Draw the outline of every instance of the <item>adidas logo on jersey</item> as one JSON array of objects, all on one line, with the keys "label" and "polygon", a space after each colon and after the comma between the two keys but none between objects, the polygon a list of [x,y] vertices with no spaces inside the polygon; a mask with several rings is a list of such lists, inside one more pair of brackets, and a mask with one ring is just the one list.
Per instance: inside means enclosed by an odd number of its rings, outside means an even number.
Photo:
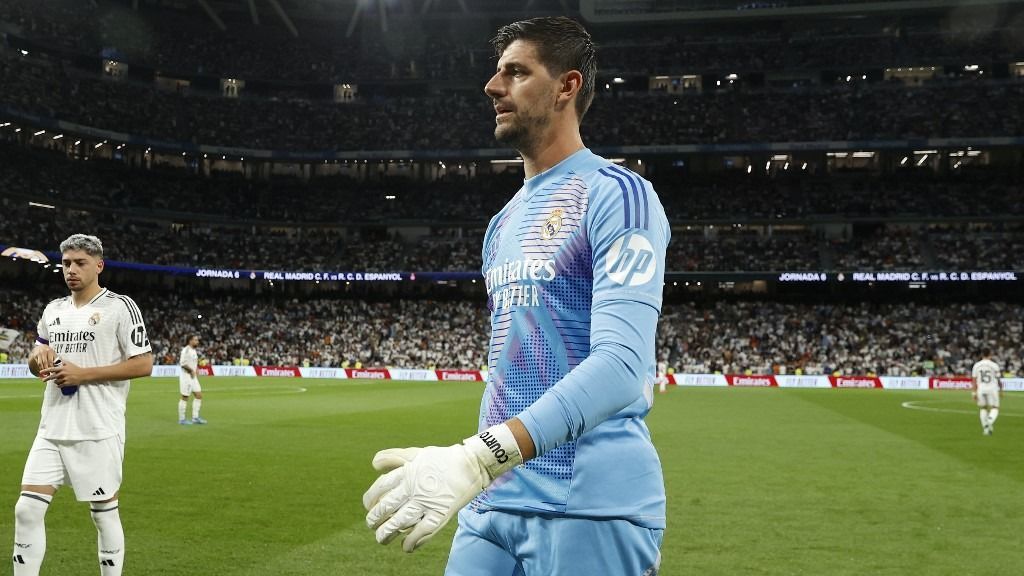
[{"label": "adidas logo on jersey", "polygon": [[60,318],[58,317],[48,324],[48,327],[60,326]]},{"label": "adidas logo on jersey", "polygon": [[102,489],[104,488],[100,487],[91,495],[95,496],[99,496],[104,495],[107,493]]}]

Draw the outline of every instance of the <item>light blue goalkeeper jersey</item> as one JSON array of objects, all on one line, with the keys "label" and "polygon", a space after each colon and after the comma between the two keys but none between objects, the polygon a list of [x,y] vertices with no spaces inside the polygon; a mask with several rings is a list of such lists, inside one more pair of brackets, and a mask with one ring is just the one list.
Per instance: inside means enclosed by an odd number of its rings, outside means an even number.
[{"label": "light blue goalkeeper jersey", "polygon": [[483,265],[492,323],[487,382],[480,409],[480,430],[518,416],[534,439],[539,456],[498,479],[471,504],[471,511],[498,510],[592,518],[623,518],[644,527],[665,527],[665,494],[660,462],[644,420],[652,405],[656,326],[661,307],[666,247],[671,233],[659,197],[645,179],[584,149],[529,180],[490,222],[483,244]]}]

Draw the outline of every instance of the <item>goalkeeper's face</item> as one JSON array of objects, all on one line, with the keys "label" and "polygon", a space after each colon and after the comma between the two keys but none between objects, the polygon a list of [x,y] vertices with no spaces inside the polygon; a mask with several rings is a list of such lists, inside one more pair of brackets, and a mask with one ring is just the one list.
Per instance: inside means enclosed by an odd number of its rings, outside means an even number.
[{"label": "goalkeeper's face", "polygon": [[67,250],[62,255],[62,267],[65,283],[72,292],[88,289],[96,284],[98,277],[104,266],[103,260],[82,250]]},{"label": "goalkeeper's face", "polygon": [[536,48],[532,43],[517,39],[507,47],[499,59],[496,72],[484,87],[485,93],[491,98],[495,112],[495,139],[520,151],[533,149],[537,143],[543,140],[544,130],[552,125],[550,119],[555,114],[557,97],[560,84],[559,79],[551,75],[545,65],[539,60]]}]

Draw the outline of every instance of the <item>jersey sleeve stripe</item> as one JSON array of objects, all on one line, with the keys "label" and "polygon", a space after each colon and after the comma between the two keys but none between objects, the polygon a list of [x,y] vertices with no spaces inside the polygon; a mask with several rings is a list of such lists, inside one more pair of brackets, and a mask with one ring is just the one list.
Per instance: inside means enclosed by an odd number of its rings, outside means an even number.
[{"label": "jersey sleeve stripe", "polygon": [[131,321],[136,324],[141,323],[142,319],[141,314],[135,304],[131,300],[125,296],[117,295],[110,295],[109,297],[120,300],[126,307],[130,315]]},{"label": "jersey sleeve stripe", "polygon": [[608,172],[604,169],[600,169],[598,172],[603,175],[616,181],[621,189],[622,193],[624,208],[624,228],[630,228],[630,209],[629,194],[624,182],[615,175]]},{"label": "jersey sleeve stripe", "polygon": [[129,310],[131,314],[132,318],[135,323],[142,323],[142,318],[141,313],[137,307],[131,299],[122,295],[120,298],[124,303]]},{"label": "jersey sleeve stripe", "polygon": [[640,228],[641,208],[640,196],[643,200],[643,229],[649,229],[649,221],[647,191],[639,176],[632,172],[617,166],[611,166],[610,169],[620,174],[629,181],[632,189],[637,207],[636,223],[635,227]]},{"label": "jersey sleeve stripe", "polygon": [[[633,201],[636,205],[635,217],[633,225],[633,228],[640,228],[640,191],[643,187],[637,188],[637,176],[631,172],[623,169],[617,166],[608,166],[609,169],[623,176],[630,183],[630,187],[633,191]],[[644,222],[648,218],[644,215]],[[643,228],[647,230],[646,223]],[[646,195],[643,200],[647,200]]]},{"label": "jersey sleeve stripe", "polygon": [[37,336],[36,341],[40,344],[45,345],[49,345],[49,341],[46,339]]}]

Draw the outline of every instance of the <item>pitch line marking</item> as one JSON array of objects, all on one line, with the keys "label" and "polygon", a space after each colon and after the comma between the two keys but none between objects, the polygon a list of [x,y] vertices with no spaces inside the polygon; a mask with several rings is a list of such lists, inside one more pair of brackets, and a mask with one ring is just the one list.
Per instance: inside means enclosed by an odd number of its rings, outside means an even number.
[{"label": "pitch line marking", "polygon": [[[924,406],[919,404],[942,402],[946,401],[908,401],[900,404],[903,408],[920,411],[944,413],[964,414],[977,415],[977,409],[973,410],[961,409],[939,408]],[[1013,417],[1024,417],[1024,414],[1008,413],[1000,410],[1000,417],[1006,416]]]}]

